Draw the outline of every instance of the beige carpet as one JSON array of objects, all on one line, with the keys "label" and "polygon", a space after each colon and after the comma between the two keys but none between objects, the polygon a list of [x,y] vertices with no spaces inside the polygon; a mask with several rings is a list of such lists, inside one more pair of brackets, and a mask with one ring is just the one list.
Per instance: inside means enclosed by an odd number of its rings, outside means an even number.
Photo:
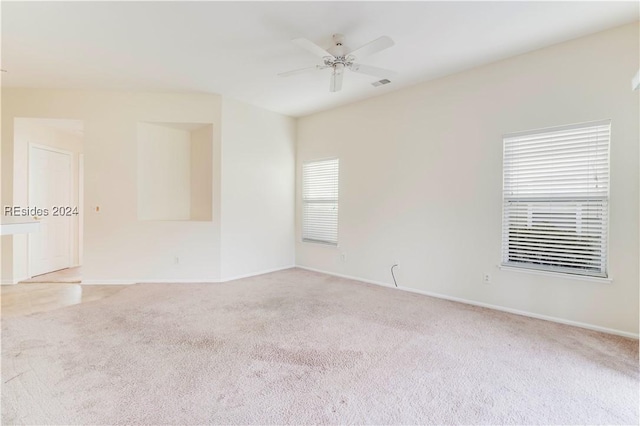
[{"label": "beige carpet", "polygon": [[257,424],[367,423],[438,424],[638,424],[638,342],[571,327],[445,301],[295,269],[222,284],[147,284],[131,286],[103,300],[2,321],[2,424]]}]

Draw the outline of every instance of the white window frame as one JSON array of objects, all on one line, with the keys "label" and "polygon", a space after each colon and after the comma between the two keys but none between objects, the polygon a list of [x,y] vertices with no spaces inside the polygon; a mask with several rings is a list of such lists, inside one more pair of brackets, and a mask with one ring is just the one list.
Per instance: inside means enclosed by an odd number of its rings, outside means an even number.
[{"label": "white window frame", "polygon": [[[302,171],[302,242],[319,244],[336,247],[338,246],[338,230],[339,208],[339,185],[340,165],[339,158],[335,157],[316,159],[303,162]],[[337,171],[336,169],[335,183],[328,184],[324,189],[325,194],[320,197],[313,197],[306,193],[308,177],[305,170],[308,166],[321,163],[335,162],[335,160]],[[313,206],[319,207],[322,206],[332,207],[335,211],[335,218],[329,218],[331,226],[325,230],[325,235],[322,235],[321,228],[317,223],[312,227],[307,227],[309,218],[308,213]],[[332,192],[336,195],[334,196],[328,195]]]},{"label": "white window frame", "polygon": [[[503,136],[503,204],[502,227],[502,267],[557,274],[564,276],[580,276],[601,279],[608,279],[610,169],[611,119],[508,134]],[[531,145],[533,139],[546,139],[546,146],[540,145],[540,152],[535,154],[549,162],[545,166],[555,162],[567,162],[562,157],[568,154],[553,153],[559,148],[550,149],[553,137],[582,129],[607,129],[602,138],[598,132],[598,143],[606,142],[606,147],[600,145],[587,155],[578,151],[579,161],[583,161],[589,171],[579,175],[569,167],[565,172],[573,178],[585,178],[576,189],[555,189],[554,185],[565,187],[563,182],[572,180],[561,176],[566,170],[551,166],[552,172],[535,172],[535,178],[521,176],[531,172],[531,168],[518,171],[515,160],[519,141]],[[553,239],[554,227],[563,228],[561,239]],[[605,166],[591,166],[593,158],[600,162],[605,161]],[[514,175],[518,179],[529,179],[523,183],[514,184]],[[534,186],[542,193],[531,195],[535,191],[530,186]],[[598,177],[606,184],[606,192],[600,183]],[[590,187],[591,176],[597,184]],[[582,217],[591,211],[588,221]],[[537,241],[532,244],[523,235]],[[586,222],[592,226],[586,231]],[[511,148],[507,159],[508,143]],[[520,234],[513,237],[514,229]],[[538,230],[545,227],[553,231]],[[563,215],[572,219],[565,221]],[[575,232],[565,230],[573,227]],[[588,260],[578,260],[581,256]]]}]

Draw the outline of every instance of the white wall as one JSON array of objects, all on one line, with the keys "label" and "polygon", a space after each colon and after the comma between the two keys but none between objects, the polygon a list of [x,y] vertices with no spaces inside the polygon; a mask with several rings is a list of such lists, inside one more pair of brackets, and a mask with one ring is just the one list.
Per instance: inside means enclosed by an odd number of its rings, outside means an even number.
[{"label": "white wall", "polygon": [[[84,232],[84,281],[101,283],[164,280],[169,281],[214,281],[220,278],[220,213],[219,209],[220,179],[220,122],[221,98],[217,95],[27,89],[2,89],[2,204],[24,204],[26,200],[26,159],[19,150],[14,151],[14,118],[25,117],[78,119],[84,122],[85,209]],[[213,222],[184,221],[138,221],[137,216],[137,122],[213,123]],[[25,272],[12,267],[26,257],[26,236],[2,236],[2,282],[14,282],[23,278]],[[100,205],[100,214],[92,209]],[[179,257],[179,264],[175,264],[175,257]]]},{"label": "white wall", "polygon": [[[398,260],[397,275],[401,286],[631,333],[638,333],[639,123],[638,93],[629,90],[629,79],[638,68],[639,34],[637,23],[551,47],[375,98],[300,119],[298,123],[297,167],[297,217],[296,258],[299,265],[391,284],[390,266]],[[501,238],[502,135],[506,133],[608,118],[612,119],[610,225],[610,284],[499,270]],[[300,178],[302,161],[336,156],[340,158],[339,248],[301,242]],[[486,286],[481,279],[484,272],[492,275],[492,283]],[[343,252],[347,261],[339,260]]]},{"label": "white wall", "polygon": [[211,197],[213,190],[213,172],[211,164],[213,153],[212,155],[213,125],[205,125],[191,130],[191,173],[190,177],[191,181],[191,220],[200,221],[212,221],[212,206]]},{"label": "white wall", "polygon": [[138,220],[190,220],[191,216],[191,135],[188,130],[178,129],[151,123],[138,123],[138,200]]},{"label": "white wall", "polygon": [[226,279],[294,265],[294,215],[295,155],[295,120],[291,118],[229,99],[224,98],[222,108],[222,254],[223,264],[222,277]]},{"label": "white wall", "polygon": [[[215,281],[294,265],[295,120],[232,100],[223,100],[217,95],[25,89],[2,89],[2,204],[27,204],[26,154],[14,140],[14,117],[72,118],[84,121],[85,218],[83,282],[96,283],[151,281]],[[178,179],[188,185],[199,202],[181,203],[192,209],[191,221],[151,221],[138,219],[138,125],[142,122],[169,123],[191,123],[183,126],[191,131],[191,158],[183,148],[183,163],[191,162],[191,172]],[[27,246],[25,235],[2,237],[2,282],[16,282],[26,277]],[[212,206],[201,205],[207,190],[213,198]],[[214,123],[207,126],[193,127],[193,123]],[[165,154],[179,154],[168,148],[161,151]],[[221,211],[221,196],[225,201]],[[94,211],[100,205],[100,214]]]}]

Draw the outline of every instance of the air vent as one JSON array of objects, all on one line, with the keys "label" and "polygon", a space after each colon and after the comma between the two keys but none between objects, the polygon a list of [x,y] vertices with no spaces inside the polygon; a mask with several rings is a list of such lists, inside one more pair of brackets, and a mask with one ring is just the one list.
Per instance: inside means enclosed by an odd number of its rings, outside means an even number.
[{"label": "air vent", "polygon": [[391,83],[389,82],[391,81],[387,79],[384,79],[371,83],[374,87],[377,87]]}]

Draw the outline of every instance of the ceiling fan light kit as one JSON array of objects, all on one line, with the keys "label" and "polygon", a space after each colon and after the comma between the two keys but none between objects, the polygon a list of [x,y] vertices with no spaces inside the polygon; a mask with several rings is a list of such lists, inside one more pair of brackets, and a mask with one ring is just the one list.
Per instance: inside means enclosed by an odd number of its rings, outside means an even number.
[{"label": "ceiling fan light kit", "polygon": [[[294,39],[292,42],[313,54],[322,58],[323,64],[290,71],[278,74],[281,78],[316,70],[331,69],[330,88],[330,92],[337,92],[341,90],[344,73],[345,69],[355,72],[377,77],[382,78],[378,85],[386,84],[389,82],[388,77],[395,75],[395,72],[385,69],[357,63],[355,61],[379,52],[394,45],[393,40],[386,36],[380,37],[352,51],[348,51],[344,44],[344,37],[341,33],[332,35],[333,43],[332,47],[326,50],[307,39],[303,38]],[[386,83],[382,83],[385,79]]]}]

